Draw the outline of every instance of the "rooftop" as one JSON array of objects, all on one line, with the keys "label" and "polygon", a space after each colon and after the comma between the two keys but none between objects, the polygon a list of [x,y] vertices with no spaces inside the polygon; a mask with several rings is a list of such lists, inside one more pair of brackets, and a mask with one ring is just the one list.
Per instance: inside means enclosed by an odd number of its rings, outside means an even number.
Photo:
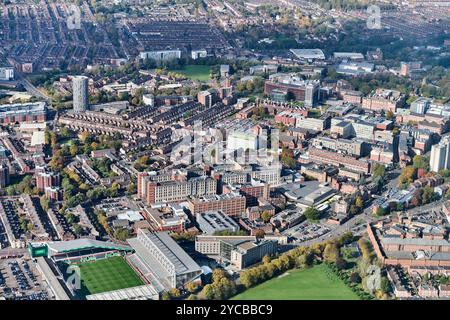
[{"label": "rooftop", "polygon": [[86,249],[91,248],[101,248],[119,250],[123,250],[130,251],[132,250],[129,246],[117,244],[112,242],[108,242],[84,238],[82,239],[77,239],[68,241],[48,242],[47,245],[50,251],[56,253],[60,253],[73,251]]}]

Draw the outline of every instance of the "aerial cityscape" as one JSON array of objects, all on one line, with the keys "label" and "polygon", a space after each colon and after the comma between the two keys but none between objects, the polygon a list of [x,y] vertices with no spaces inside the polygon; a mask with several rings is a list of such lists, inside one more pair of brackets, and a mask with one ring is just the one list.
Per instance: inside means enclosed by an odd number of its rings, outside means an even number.
[{"label": "aerial cityscape", "polygon": [[[268,301],[277,300],[450,300],[450,0],[0,0],[0,300],[176,300],[188,304],[188,300]],[[217,310],[182,309],[179,314],[209,313]],[[271,314],[271,304],[248,312]]]}]

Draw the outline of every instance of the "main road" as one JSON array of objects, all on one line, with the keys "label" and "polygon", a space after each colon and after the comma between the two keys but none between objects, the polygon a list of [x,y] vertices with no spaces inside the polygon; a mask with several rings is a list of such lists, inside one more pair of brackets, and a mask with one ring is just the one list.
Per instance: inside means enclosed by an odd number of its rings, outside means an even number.
[{"label": "main road", "polygon": [[25,78],[19,73],[16,74],[18,75],[17,77],[20,82],[29,93],[44,100],[48,103],[50,102],[50,98],[37,89],[34,85]]},{"label": "main road", "polygon": [[[44,94],[40,91],[19,72],[15,72],[15,76],[17,80],[21,83],[28,93],[29,93],[44,100],[48,103],[50,102],[50,98]],[[8,62],[12,65],[14,65],[14,61],[12,59],[8,59]]]}]

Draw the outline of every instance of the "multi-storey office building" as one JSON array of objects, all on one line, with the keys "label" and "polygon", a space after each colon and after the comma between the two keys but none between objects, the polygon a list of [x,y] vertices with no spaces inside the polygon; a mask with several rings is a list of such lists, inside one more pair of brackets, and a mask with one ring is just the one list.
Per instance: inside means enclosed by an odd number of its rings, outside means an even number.
[{"label": "multi-storey office building", "polygon": [[209,177],[203,176],[181,181],[171,181],[155,182],[150,179],[148,173],[140,173],[138,176],[138,197],[144,200],[147,204],[151,204],[159,202],[175,202],[184,200],[190,196],[202,196],[215,195],[217,191],[217,181]]}]

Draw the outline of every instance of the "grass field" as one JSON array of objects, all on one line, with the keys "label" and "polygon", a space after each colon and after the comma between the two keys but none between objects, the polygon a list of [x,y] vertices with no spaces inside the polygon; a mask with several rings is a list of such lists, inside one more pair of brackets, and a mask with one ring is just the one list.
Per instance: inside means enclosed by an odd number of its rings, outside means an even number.
[{"label": "grass field", "polygon": [[105,259],[94,262],[88,262],[79,264],[82,290],[85,295],[132,287],[145,284],[122,257],[113,257],[111,258]]},{"label": "grass field", "polygon": [[209,81],[210,79],[210,68],[209,66],[201,65],[187,65],[182,68],[184,69],[176,70],[170,70],[176,73],[184,74],[187,77],[193,80],[204,81]]},{"label": "grass field", "polygon": [[325,264],[323,264],[307,269],[297,270],[293,270],[250,289],[232,298],[232,300],[324,300],[355,300],[359,299],[357,295],[338,278]]}]

